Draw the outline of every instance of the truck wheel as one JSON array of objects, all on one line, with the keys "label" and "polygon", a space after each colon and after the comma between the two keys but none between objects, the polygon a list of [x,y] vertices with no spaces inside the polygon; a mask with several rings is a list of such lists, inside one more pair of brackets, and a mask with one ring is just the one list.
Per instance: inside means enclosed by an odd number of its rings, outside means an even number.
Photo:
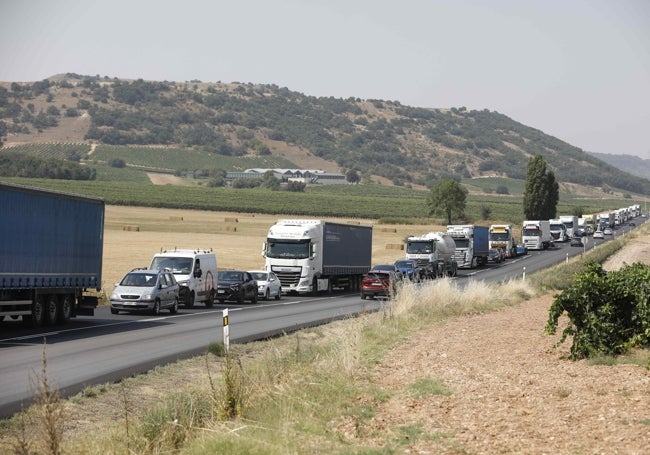
[{"label": "truck wheel", "polygon": [[45,321],[44,321],[47,326],[56,324],[58,319],[59,301],[58,296],[53,294],[46,297],[45,314]]},{"label": "truck wheel", "polygon": [[30,327],[37,328],[42,326],[45,318],[45,304],[42,296],[38,296],[32,304],[32,308],[31,315],[27,316],[23,316],[23,322],[26,326]]},{"label": "truck wheel", "polygon": [[313,281],[312,286],[312,290],[311,294],[314,296],[316,296],[318,293],[318,289],[317,278],[314,278]]},{"label": "truck wheel", "polygon": [[74,296],[71,294],[65,294],[60,302],[60,306],[58,314],[58,318],[57,322],[60,324],[66,324],[70,320],[74,303]]},{"label": "truck wheel", "polygon": [[477,257],[473,257],[471,262],[470,267],[472,269],[476,268],[478,266],[478,262]]}]

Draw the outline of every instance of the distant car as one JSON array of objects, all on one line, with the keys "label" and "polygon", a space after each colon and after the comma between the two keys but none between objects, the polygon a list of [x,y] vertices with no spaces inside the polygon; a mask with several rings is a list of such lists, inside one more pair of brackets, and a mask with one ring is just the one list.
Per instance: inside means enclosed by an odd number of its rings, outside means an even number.
[{"label": "distant car", "polygon": [[598,238],[602,239],[604,238],[604,234],[602,230],[597,230],[593,233],[593,237],[594,239]]},{"label": "distant car", "polygon": [[272,296],[278,301],[281,297],[282,289],[281,282],[274,272],[271,272],[259,270],[248,271],[257,282],[258,288],[258,297],[262,297],[264,299],[269,301]]},{"label": "distant car", "polygon": [[365,299],[369,297],[373,299],[377,297],[383,297],[388,298],[395,291],[397,282],[399,279],[396,273],[390,270],[370,270],[363,278],[361,286],[361,299]]},{"label": "distant car", "polygon": [[401,272],[398,267],[394,264],[379,264],[372,267],[371,270],[376,271],[374,270],[392,271],[396,273],[398,279],[402,279],[403,277],[402,273]]},{"label": "distant car", "polygon": [[403,260],[398,260],[394,263],[396,267],[403,277],[412,281],[421,281],[424,275],[424,271],[422,269],[418,264],[416,260],[408,259],[401,259]]},{"label": "distant car", "polygon": [[501,248],[490,248],[489,251],[489,261],[491,262],[498,263],[502,262],[505,258],[505,254]]},{"label": "distant car", "polygon": [[575,235],[571,238],[570,245],[571,246],[583,247],[582,237],[579,235]]},{"label": "distant car", "polygon": [[603,234],[606,235],[613,235],[613,232],[611,228],[607,227],[603,229]]},{"label": "distant car", "polygon": [[636,226],[635,222],[631,221],[629,222],[629,226],[634,227]]},{"label": "distant car", "polygon": [[121,311],[134,312],[148,312],[154,315],[158,315],[162,309],[168,309],[172,315],[177,313],[179,301],[179,286],[172,272],[165,270],[134,269],[123,277],[121,281],[116,285],[110,296],[110,309],[112,314],[117,314]]},{"label": "distant car", "polygon": [[526,255],[528,254],[528,251],[524,244],[519,244],[517,245],[516,246],[516,254],[517,256]]},{"label": "distant car", "polygon": [[223,304],[226,300],[235,301],[241,305],[246,300],[250,300],[254,305],[258,300],[258,285],[256,281],[250,273],[246,271],[234,270],[227,270],[218,272],[217,287],[217,300]]}]

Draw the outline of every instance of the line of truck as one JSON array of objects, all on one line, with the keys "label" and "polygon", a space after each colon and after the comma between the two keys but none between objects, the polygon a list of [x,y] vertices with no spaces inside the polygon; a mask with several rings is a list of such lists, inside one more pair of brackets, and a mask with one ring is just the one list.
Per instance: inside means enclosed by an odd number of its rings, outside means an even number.
[{"label": "line of truck", "polygon": [[[93,315],[101,294],[104,217],[104,200],[0,182],[0,209],[5,222],[0,225],[0,320],[21,318],[26,323],[35,327],[64,323],[78,315]],[[372,267],[372,226],[307,219],[281,219],[269,228],[262,250],[266,270],[274,272],[281,280],[283,293],[315,293],[339,288],[358,292],[363,277]],[[506,257],[516,257],[517,247],[512,224],[494,224],[489,227],[470,224],[448,225],[446,233],[433,231],[417,236],[409,236],[405,241],[405,258],[415,260],[429,278],[456,275],[459,268],[474,268],[488,263],[490,249],[503,248]],[[216,258],[211,251],[161,251],[154,256],[150,268],[165,267],[173,270],[181,286],[180,301],[191,308],[196,300],[210,307],[215,300],[216,278]],[[526,220],[522,226],[522,243],[528,249],[547,249],[554,240],[549,220]],[[638,206],[624,211],[602,213],[595,216],[594,222],[601,224],[640,213]],[[566,236],[580,225],[578,217],[560,217]]]}]

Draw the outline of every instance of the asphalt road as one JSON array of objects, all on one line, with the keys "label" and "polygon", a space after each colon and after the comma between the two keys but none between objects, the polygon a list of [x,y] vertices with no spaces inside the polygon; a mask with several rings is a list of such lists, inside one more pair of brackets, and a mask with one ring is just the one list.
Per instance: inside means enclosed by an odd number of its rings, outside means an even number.
[{"label": "asphalt road", "polygon": [[[111,315],[108,308],[98,308],[94,317],[78,317],[64,327],[50,327],[46,329],[26,329],[17,321],[0,323],[0,418],[8,417],[31,403],[42,368],[43,355],[47,360],[47,378],[49,383],[60,390],[63,396],[70,396],[92,385],[115,381],[179,359],[205,353],[210,343],[223,342],[223,310],[228,307],[230,342],[239,343],[265,338],[346,317],[364,311],[377,310],[382,303],[371,300],[361,300],[359,294],[340,293],[315,297],[284,296],[281,300],[261,301],[256,305],[216,305],[211,309],[199,307],[185,309],[181,307],[178,314],[155,317],[144,315]],[[474,279],[493,282],[522,278],[524,273],[530,273],[560,262],[583,252],[583,248],[570,246],[566,243],[541,251],[532,251],[527,255],[472,270],[460,270],[456,280],[460,285]],[[620,235],[630,230],[627,226],[618,229],[615,234]],[[586,248],[593,247],[595,241],[589,237]],[[603,243],[607,240],[596,240],[595,244]]]}]

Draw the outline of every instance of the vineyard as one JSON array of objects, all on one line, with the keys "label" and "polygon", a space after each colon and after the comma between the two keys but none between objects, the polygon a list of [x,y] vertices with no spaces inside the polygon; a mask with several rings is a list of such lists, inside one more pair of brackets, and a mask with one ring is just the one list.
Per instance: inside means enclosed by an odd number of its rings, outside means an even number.
[{"label": "vineyard", "polygon": [[91,149],[90,144],[80,143],[34,143],[30,144],[1,148],[2,151],[9,151],[33,156],[45,159],[51,159],[68,160],[72,157],[76,157],[82,159],[86,158]]}]

